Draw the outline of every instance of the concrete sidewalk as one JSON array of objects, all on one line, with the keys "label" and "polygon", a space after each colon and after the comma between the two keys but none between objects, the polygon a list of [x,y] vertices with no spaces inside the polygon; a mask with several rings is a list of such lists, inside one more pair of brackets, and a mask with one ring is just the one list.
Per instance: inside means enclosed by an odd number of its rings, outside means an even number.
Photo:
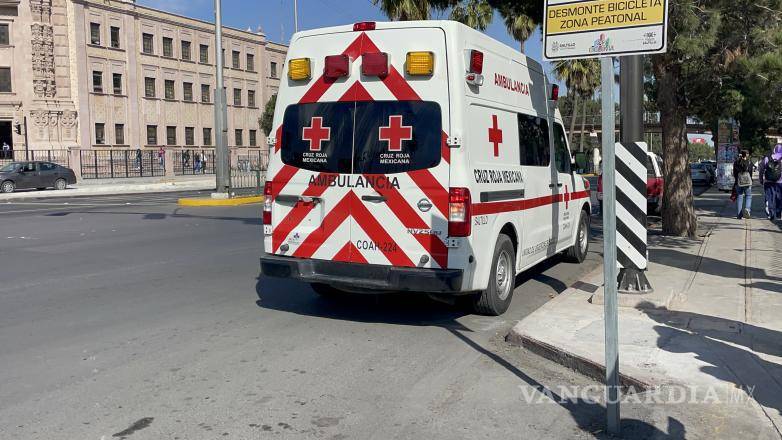
[{"label": "concrete sidewalk", "polygon": [[0,201],[60,197],[148,193],[205,190],[214,190],[216,185],[214,175],[205,175],[201,176],[186,176],[174,178],[166,177],[137,178],[123,179],[106,179],[84,180],[61,191],[51,190],[21,190],[8,194],[0,194]]},{"label": "concrete sidewalk", "polygon": [[[752,220],[737,220],[727,194],[711,191],[698,198],[699,239],[692,240],[649,234],[650,263],[647,275],[655,291],[645,295],[620,295],[619,323],[620,341],[620,370],[623,384],[645,389],[685,386],[694,394],[693,412],[714,432],[752,432],[753,438],[779,438],[782,430],[782,266],[782,223],[775,224],[763,218],[762,198],[757,189]],[[517,324],[508,336],[508,340],[600,380],[604,377],[604,331],[602,296],[602,272],[602,267]]]}]

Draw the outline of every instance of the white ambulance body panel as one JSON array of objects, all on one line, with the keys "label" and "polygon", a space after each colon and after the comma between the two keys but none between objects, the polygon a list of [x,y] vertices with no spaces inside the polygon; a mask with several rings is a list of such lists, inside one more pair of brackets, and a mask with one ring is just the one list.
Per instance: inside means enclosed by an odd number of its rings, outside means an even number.
[{"label": "white ambulance body panel", "polygon": [[[571,161],[561,117],[549,97],[550,87],[539,63],[472,29],[452,21],[417,22],[376,23],[374,30],[354,31],[353,25],[295,33],[289,49],[275,111],[266,208],[271,209],[270,224],[264,225],[266,255],[261,259],[264,274],[296,277],[312,282],[365,288],[414,290],[459,293],[485,290],[495,276],[492,271],[495,244],[501,232],[513,241],[516,273],[577,244],[581,212],[589,213],[589,198],[585,180],[570,171]],[[449,232],[449,193],[469,190],[469,234]],[[406,55],[414,51],[432,52],[435,67],[431,75],[413,76],[406,73]],[[323,75],[326,56],[343,54],[350,58],[348,75],[329,81]],[[362,62],[375,53],[387,54],[389,73],[383,77],[362,74]],[[312,79],[295,81],[287,78],[291,59],[310,58]],[[471,50],[482,53],[482,81],[465,79],[472,66]]]}]

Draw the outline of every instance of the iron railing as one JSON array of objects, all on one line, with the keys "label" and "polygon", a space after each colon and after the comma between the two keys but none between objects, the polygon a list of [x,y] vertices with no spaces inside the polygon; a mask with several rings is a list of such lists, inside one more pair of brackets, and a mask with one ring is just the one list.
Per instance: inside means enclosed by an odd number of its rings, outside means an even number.
[{"label": "iron railing", "polygon": [[102,150],[81,150],[80,158],[81,175],[83,179],[100,179],[165,176],[165,155],[159,157],[157,151],[149,150],[114,149],[104,149]]},{"label": "iron railing", "polygon": [[268,149],[261,150],[260,148],[255,150],[248,150],[241,152],[236,155],[236,161],[233,166],[234,168],[248,172],[255,170],[260,170],[265,171],[268,167],[269,157],[269,153]]},{"label": "iron railing", "polygon": [[3,166],[15,161],[45,161],[55,163],[64,166],[69,166],[69,151],[64,149],[54,150],[31,150],[27,151],[23,150],[14,150],[4,151],[0,150],[0,166]]},{"label": "iron railing", "polygon": [[215,173],[215,149],[187,149],[180,151],[174,151],[173,156],[173,166],[175,175],[188,175],[211,174]]},{"label": "iron railing", "polygon": [[267,171],[258,169],[247,171],[240,169],[232,168],[230,174],[229,186],[231,194],[253,194],[262,195]]}]

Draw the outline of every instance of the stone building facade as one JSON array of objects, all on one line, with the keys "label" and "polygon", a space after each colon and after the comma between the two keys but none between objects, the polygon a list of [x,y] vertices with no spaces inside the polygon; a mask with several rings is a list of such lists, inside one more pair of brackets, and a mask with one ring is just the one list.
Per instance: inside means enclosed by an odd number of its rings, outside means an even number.
[{"label": "stone building facade", "polygon": [[[216,136],[214,132],[215,52],[213,24],[137,5],[133,0],[0,0],[0,143],[9,143],[15,151],[25,149],[25,133],[17,134],[14,125],[27,119],[29,150],[111,148],[193,148],[214,146]],[[228,116],[228,146],[266,148],[266,141],[258,123],[266,101],[277,90],[287,47],[267,41],[263,33],[224,28],[223,39]]]}]

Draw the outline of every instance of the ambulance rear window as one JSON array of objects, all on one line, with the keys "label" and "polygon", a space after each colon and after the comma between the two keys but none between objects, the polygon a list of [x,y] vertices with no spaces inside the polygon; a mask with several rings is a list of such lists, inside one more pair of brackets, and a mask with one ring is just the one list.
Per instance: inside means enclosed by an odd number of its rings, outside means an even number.
[{"label": "ambulance rear window", "polygon": [[365,102],[332,102],[289,105],[284,113],[281,146],[282,161],[286,164],[313,171],[324,172],[366,174],[390,174],[430,168],[438,165],[441,158],[442,129],[440,108],[437,103],[418,101],[369,101]]}]

